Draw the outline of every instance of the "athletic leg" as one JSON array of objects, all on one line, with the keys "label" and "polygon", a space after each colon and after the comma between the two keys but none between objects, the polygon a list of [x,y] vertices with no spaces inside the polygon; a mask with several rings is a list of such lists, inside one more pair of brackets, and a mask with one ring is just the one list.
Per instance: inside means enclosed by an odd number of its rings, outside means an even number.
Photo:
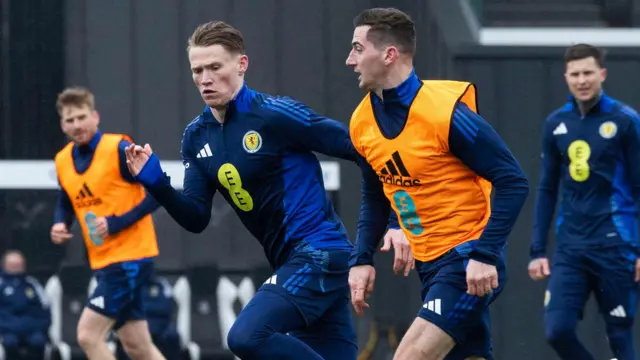
[{"label": "athletic leg", "polygon": [[164,360],[164,357],[157,348],[152,341],[145,315],[143,298],[144,298],[143,292],[146,285],[154,274],[153,262],[147,260],[137,261],[125,262],[121,264],[121,275],[120,279],[125,279],[118,285],[122,290],[118,294],[124,294],[121,298],[122,307],[115,328],[125,351],[132,360]]},{"label": "athletic leg", "polygon": [[594,358],[581,343],[577,337],[576,330],[578,320],[582,317],[582,313],[590,292],[589,276],[584,267],[583,259],[579,256],[572,256],[558,249],[554,257],[548,286],[545,296],[545,334],[548,342],[562,360],[580,359],[593,360]]},{"label": "athletic leg", "polygon": [[[107,346],[105,338],[115,322],[114,320],[94,310],[90,306],[86,306],[81,315],[77,328],[77,340],[79,345],[89,360],[115,360],[115,358]],[[94,299],[100,297],[91,297]]]},{"label": "athletic leg", "polygon": [[[269,279],[259,290],[257,294],[241,313],[229,333],[227,341],[230,349],[242,359],[322,359],[324,358],[304,342],[293,336],[285,335],[289,333],[297,333],[312,326],[340,301],[344,304],[344,300],[349,291],[348,282],[348,262],[350,254],[349,250],[331,251],[317,250],[307,244],[301,243],[296,249],[296,254]],[[355,332],[351,323],[343,320],[335,327],[341,332],[348,335]],[[338,347],[344,340],[330,341]]]},{"label": "athletic leg", "polygon": [[470,358],[492,359],[488,306],[500,295],[506,281],[506,269],[502,258],[497,265],[499,286],[490,296],[484,297],[471,296],[467,294],[466,275],[466,265],[468,261],[468,252],[472,249],[473,241],[459,246],[436,260],[428,263],[416,262],[416,266],[423,285],[423,298],[424,304],[416,319],[403,338],[396,352],[394,359],[441,360],[441,359],[462,360]]},{"label": "athletic leg", "polygon": [[131,320],[126,322],[123,326],[118,329],[117,333],[125,351],[132,360],[164,360],[165,358],[160,352],[152,341],[149,332],[148,325],[146,320]]},{"label": "athletic leg", "polygon": [[306,327],[306,321],[296,306],[281,294],[261,289],[241,312],[228,333],[227,340],[229,348],[235,355],[244,360],[260,359],[269,360],[281,359],[286,360],[304,359],[315,360],[324,360],[311,347],[294,337],[286,334],[291,331]]},{"label": "athletic leg", "polygon": [[591,253],[589,258],[597,283],[595,296],[606,325],[607,335],[612,352],[617,360],[636,360],[637,358],[633,335],[633,327],[635,315],[638,304],[638,286],[634,278],[634,267],[636,257],[631,249],[612,248]]},{"label": "athletic leg", "polygon": [[292,332],[289,334],[299,339],[308,345],[324,359],[356,359],[358,354],[358,349],[356,335],[354,331],[349,295],[347,293],[342,299],[338,299],[332,307],[328,309],[322,317],[306,329]]}]

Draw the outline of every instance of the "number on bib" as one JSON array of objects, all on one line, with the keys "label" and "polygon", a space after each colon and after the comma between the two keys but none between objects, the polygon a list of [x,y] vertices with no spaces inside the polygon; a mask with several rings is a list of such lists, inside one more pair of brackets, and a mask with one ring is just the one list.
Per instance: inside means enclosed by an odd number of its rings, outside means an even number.
[{"label": "number on bib", "polygon": [[253,209],[253,200],[249,193],[244,189],[242,187],[242,181],[236,167],[229,163],[225,163],[219,168],[218,175],[218,180],[229,192],[231,198],[236,206],[243,211],[248,212]]},{"label": "number on bib", "polygon": [[413,200],[407,192],[403,190],[399,190],[394,193],[393,198],[395,204],[399,212],[399,217],[402,222],[405,229],[409,231],[414,235],[420,235],[424,230],[417,212],[415,204]]},{"label": "number on bib", "polygon": [[576,140],[569,145],[568,150],[568,155],[570,160],[569,169],[569,173],[572,179],[577,182],[584,182],[590,177],[590,170],[588,160],[591,154],[591,150],[589,144],[583,140]]},{"label": "number on bib", "polygon": [[98,246],[103,245],[104,239],[98,234],[96,229],[95,224],[97,217],[93,212],[87,212],[84,217],[84,220],[88,230],[88,235],[90,240],[93,245]]}]

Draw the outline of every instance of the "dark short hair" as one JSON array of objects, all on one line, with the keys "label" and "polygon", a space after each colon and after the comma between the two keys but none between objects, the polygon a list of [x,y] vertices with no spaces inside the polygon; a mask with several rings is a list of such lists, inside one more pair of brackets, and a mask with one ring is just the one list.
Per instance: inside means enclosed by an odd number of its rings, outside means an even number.
[{"label": "dark short hair", "polygon": [[365,26],[370,26],[367,36],[367,40],[374,44],[374,46],[379,47],[392,44],[396,46],[401,53],[415,54],[416,48],[416,33],[414,24],[409,15],[395,8],[371,8],[363,11],[354,18],[354,27]]},{"label": "dark short hair", "polygon": [[580,60],[588,58],[593,57],[600,68],[604,67],[605,52],[597,47],[587,44],[577,44],[570,47],[565,51],[564,60],[566,64],[572,61]]},{"label": "dark short hair", "polygon": [[241,32],[232,26],[222,21],[211,21],[198,26],[188,40],[187,52],[191,47],[206,47],[216,45],[220,45],[223,47],[229,52],[236,54],[245,54],[244,41]]}]

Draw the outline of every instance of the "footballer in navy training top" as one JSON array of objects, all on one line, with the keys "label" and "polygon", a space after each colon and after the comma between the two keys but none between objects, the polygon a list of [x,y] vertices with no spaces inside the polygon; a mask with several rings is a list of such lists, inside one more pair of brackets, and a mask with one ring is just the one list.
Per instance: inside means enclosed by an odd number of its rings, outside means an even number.
[{"label": "footballer in navy training top", "polygon": [[[540,280],[550,276],[545,296],[545,332],[549,343],[562,359],[595,359],[578,339],[575,330],[578,321],[582,316],[586,302],[593,291],[606,325],[607,335],[612,352],[620,360],[637,359],[632,333],[637,304],[640,275],[637,210],[640,193],[640,123],[638,115],[631,107],[605,94],[602,88],[606,75],[602,50],[587,44],[578,44],[567,49],[565,56],[566,69],[565,76],[571,95],[566,104],[551,114],[544,123],[542,161],[542,170],[536,198],[534,227],[529,272],[532,279]],[[547,250],[548,234],[559,194],[562,195],[556,223],[556,245],[550,265]]]}]

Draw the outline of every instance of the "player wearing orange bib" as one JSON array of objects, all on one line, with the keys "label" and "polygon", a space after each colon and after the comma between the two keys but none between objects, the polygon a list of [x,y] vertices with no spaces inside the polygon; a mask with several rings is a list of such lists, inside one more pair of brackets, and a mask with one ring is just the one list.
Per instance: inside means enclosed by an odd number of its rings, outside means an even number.
[{"label": "player wearing orange bib", "polygon": [[87,250],[90,266],[95,272],[97,286],[80,318],[77,333],[78,342],[89,359],[115,359],[106,344],[105,337],[111,328],[115,328],[125,349],[132,359],[165,359],[151,342],[142,302],[142,289],[153,273],[153,258],[159,254],[153,221],[150,214],[158,207],[157,202],[136,182],[128,171],[124,150],[132,141],[127,135],[103,134],[98,130],[99,116],[94,106],[94,97],[88,90],[80,88],[65,89],[58,97],[57,108],[60,115],[62,131],[72,140],[54,158],[61,190],[51,234],[53,243],[62,244],[73,236],[68,232],[75,214],[81,228]]},{"label": "player wearing orange bib", "polygon": [[[412,69],[415,50],[415,31],[413,23],[407,15],[395,9],[369,9],[357,16],[354,22],[355,30],[347,64],[360,74],[360,88],[369,91],[352,115],[350,129],[353,145],[371,167],[363,180],[363,200],[350,277],[353,304],[360,315],[366,306],[365,298],[372,292],[375,275],[372,258],[385,229],[390,205],[397,215],[402,230],[389,230],[391,238],[408,237],[422,285],[423,306],[396,351],[395,359],[492,359],[488,308],[503,289],[506,276],[504,250],[507,238],[528,194],[528,182],[521,168],[499,136],[477,113],[476,90],[471,83],[452,81],[421,81]],[[490,197],[493,189],[495,196],[493,202]]]}]

